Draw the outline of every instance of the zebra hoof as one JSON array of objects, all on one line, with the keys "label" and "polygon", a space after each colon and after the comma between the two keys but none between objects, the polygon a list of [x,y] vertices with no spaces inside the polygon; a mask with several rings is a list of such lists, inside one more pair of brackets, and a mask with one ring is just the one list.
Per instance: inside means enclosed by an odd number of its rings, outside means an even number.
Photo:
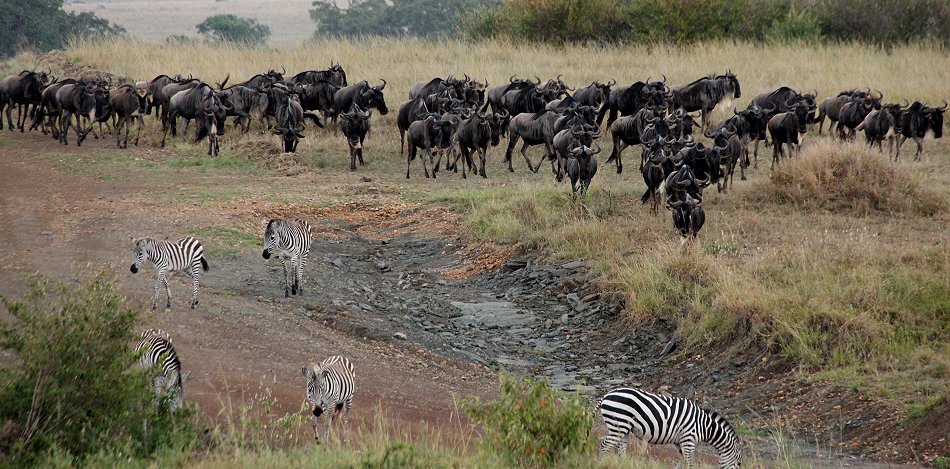
[{"label": "zebra hoof", "polygon": [[289,298],[290,295],[288,290],[285,290],[285,298]]},{"label": "zebra hoof", "polygon": [[292,287],[291,290],[291,294],[296,296],[298,291],[296,287]]}]

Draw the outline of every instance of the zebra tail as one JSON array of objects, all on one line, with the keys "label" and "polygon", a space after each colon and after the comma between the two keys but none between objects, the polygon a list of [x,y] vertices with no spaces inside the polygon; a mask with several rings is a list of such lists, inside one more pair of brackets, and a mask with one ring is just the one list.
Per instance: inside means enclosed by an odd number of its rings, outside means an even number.
[{"label": "zebra tail", "polygon": [[209,266],[207,262],[204,257],[201,257],[200,261],[201,261],[203,271],[209,271]]}]

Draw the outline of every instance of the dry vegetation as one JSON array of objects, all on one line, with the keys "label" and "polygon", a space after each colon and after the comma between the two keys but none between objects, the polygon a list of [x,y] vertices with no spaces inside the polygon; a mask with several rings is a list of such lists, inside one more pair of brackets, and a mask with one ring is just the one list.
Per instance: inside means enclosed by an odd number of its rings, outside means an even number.
[{"label": "dry vegetation", "polygon": [[[551,77],[560,74],[571,84],[610,79],[625,83],[665,74],[671,83],[689,82],[699,76],[731,69],[742,82],[741,107],[757,94],[785,85],[827,96],[843,89],[870,86],[883,92],[886,100],[908,99],[936,103],[947,97],[948,52],[925,45],[901,46],[883,50],[861,44],[768,46],[723,42],[691,46],[557,47],[496,42],[480,43],[369,39],[354,41],[321,40],[290,50],[185,44],[177,48],[124,41],[79,44],[64,53],[68,60],[142,80],[163,73],[190,73],[212,82],[285,66],[289,72],[325,67],[333,60],[343,63],[351,80],[386,78],[390,115],[373,117],[373,132],[367,144],[369,166],[359,171],[380,179],[408,200],[450,204],[466,214],[463,220],[475,239],[535,248],[552,258],[589,258],[604,289],[623,301],[630,316],[641,319],[663,315],[675,318],[690,348],[740,349],[751,345],[770,348],[808,376],[816,374],[913,406],[945,401],[950,391],[950,237],[948,208],[950,145],[930,140],[924,161],[895,163],[859,144],[845,145],[809,134],[800,159],[768,174],[768,150],[748,182],[736,181],[734,193],[720,194],[710,187],[704,200],[708,220],[697,245],[683,255],[666,212],[654,217],[637,201],[644,187],[632,164],[622,176],[603,164],[588,197],[574,203],[566,186],[554,184],[550,174],[530,174],[516,161],[516,174],[502,172],[500,147],[490,150],[488,180],[441,176],[437,182],[421,180],[421,169],[414,167],[412,182],[404,182],[405,161],[399,158],[394,113],[412,83],[433,76],[468,73],[499,85],[512,75]],[[300,162],[314,171],[345,170],[343,138],[310,129],[300,148]],[[253,148],[271,137],[229,137],[230,149],[253,158]],[[21,54],[7,67],[11,69],[43,64],[40,56]],[[262,454],[254,465],[277,465]],[[313,456],[300,454],[300,466]]]}]

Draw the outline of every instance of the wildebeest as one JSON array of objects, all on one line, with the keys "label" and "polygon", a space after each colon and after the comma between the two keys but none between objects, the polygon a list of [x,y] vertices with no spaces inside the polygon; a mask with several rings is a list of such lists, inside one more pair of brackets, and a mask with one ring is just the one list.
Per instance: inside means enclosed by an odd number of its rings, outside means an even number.
[{"label": "wildebeest", "polygon": [[295,94],[289,93],[284,95],[283,101],[277,104],[275,117],[276,121],[273,132],[281,136],[283,144],[283,152],[295,152],[300,138],[304,138],[302,132],[304,129],[304,117],[310,118],[318,127],[324,127],[315,114],[304,111]]},{"label": "wildebeest", "polygon": [[504,113],[490,113],[478,112],[472,116],[462,121],[456,130],[453,140],[459,152],[452,165],[457,167],[459,158],[462,158],[462,177],[466,178],[466,166],[474,172],[474,162],[471,156],[472,151],[478,152],[480,158],[478,173],[483,179],[487,177],[485,170],[487,148],[490,144],[496,147],[500,142],[501,128],[508,116]]},{"label": "wildebeest", "polygon": [[[0,129],[4,128],[2,114],[5,110],[9,130],[13,131],[16,126],[23,132],[26,123],[29,105],[35,106],[41,104],[42,92],[48,81],[48,74],[42,71],[38,72],[28,70],[24,70],[18,74],[8,76],[0,82]],[[12,123],[11,109],[15,106],[19,106],[17,124]]]},{"label": "wildebeest", "polygon": [[674,225],[679,231],[681,236],[682,241],[686,246],[691,240],[695,240],[705,221],[705,214],[701,202],[703,200],[694,198],[687,193],[682,200],[668,200],[667,205],[672,214]]},{"label": "wildebeest", "polygon": [[[652,110],[644,108],[640,110],[635,114],[631,116],[624,116],[614,121],[610,127],[610,131],[613,143],[613,149],[606,163],[615,161],[618,174],[622,173],[623,168],[622,159],[622,153],[628,146],[642,143],[641,136],[647,126],[659,122],[661,118],[655,117]],[[665,132],[663,137],[666,137]]]},{"label": "wildebeest", "polygon": [[789,157],[800,151],[801,136],[807,132],[808,114],[808,108],[807,103],[801,102],[791,106],[789,111],[777,114],[772,117],[767,124],[768,130],[772,138],[773,152],[772,170],[779,163],[780,157],[784,157],[783,145],[787,145],[789,149]]},{"label": "wildebeest", "polygon": [[300,103],[305,111],[322,111],[325,120],[334,119],[340,110],[335,107],[333,97],[340,87],[329,81],[325,80],[321,80],[314,83],[298,84],[295,89],[300,97]]},{"label": "wildebeest", "polygon": [[153,106],[162,112],[160,115],[163,131],[167,129],[169,113],[169,104],[172,97],[176,94],[181,91],[192,89],[203,83],[200,80],[191,78],[186,80],[174,81],[162,87],[157,93],[153,95]]},{"label": "wildebeest", "polygon": [[380,78],[381,84],[376,86],[370,86],[367,81],[361,81],[353,85],[341,88],[333,95],[334,107],[339,110],[346,109],[351,109],[354,104],[361,110],[377,109],[381,115],[385,115],[389,112],[384,99],[384,95],[383,91],[386,85],[386,80]]},{"label": "wildebeest", "polygon": [[[827,98],[818,105],[818,112],[817,121],[819,125],[819,134],[821,136],[825,118],[829,119],[829,133],[834,137],[836,124],[839,120],[840,110],[845,104],[853,100],[862,100],[871,96],[870,88],[866,92],[859,90],[853,89],[840,92],[837,96]],[[880,98],[876,100],[880,103]]]},{"label": "wildebeest", "polygon": [[[97,116],[103,112],[108,100],[108,96],[104,88],[100,86],[99,82],[88,82],[81,79],[78,83],[64,85],[57,90],[56,98],[61,110],[59,139],[61,143],[68,144],[67,140],[68,130],[72,126],[72,116],[76,117],[75,130],[77,134],[77,146],[81,146],[82,142],[90,131],[92,131],[93,123],[97,120]],[[82,122],[83,117],[90,119],[89,129],[83,129]]]},{"label": "wildebeest", "polygon": [[578,145],[586,147],[592,147],[594,139],[599,138],[599,129],[593,126],[582,124],[575,124],[570,127],[559,131],[552,139],[552,147],[557,158],[557,168],[556,179],[559,183],[563,178],[566,168],[566,163],[571,157],[571,150]]},{"label": "wildebeest", "polygon": [[[451,140],[450,122],[442,120],[439,115],[430,115],[414,122],[408,127],[408,150],[406,179],[410,178],[411,163],[416,159],[418,149],[423,149],[421,159],[426,178],[430,177],[426,162],[434,163],[432,154],[433,148],[449,148]],[[436,169],[433,167],[433,178],[435,175]]]},{"label": "wildebeest", "polygon": [[[509,171],[513,172],[512,159],[512,153],[519,140],[524,140],[520,151],[531,171],[537,172],[545,158],[554,161],[553,144],[553,137],[559,130],[555,124],[561,115],[554,111],[545,110],[537,113],[520,113],[509,121],[509,141],[504,160],[508,165]],[[532,164],[527,154],[527,147],[536,145],[545,145],[545,153],[536,166]]]},{"label": "wildebeest", "polygon": [[736,136],[739,140],[742,146],[742,157],[739,163],[742,170],[742,179],[745,180],[744,169],[749,166],[750,161],[748,145],[750,140],[765,140],[766,126],[765,111],[757,107],[752,107],[742,111],[733,110],[734,115],[719,125],[719,129],[730,127],[736,130]]},{"label": "wildebeest", "polygon": [[893,154],[894,146],[900,132],[901,117],[903,113],[903,108],[907,106],[906,100],[904,105],[894,103],[888,104],[884,104],[880,110],[873,110],[866,116],[863,122],[856,127],[856,131],[864,131],[867,144],[870,150],[876,142],[880,152],[883,152],[882,142],[887,138],[889,146],[889,159]]},{"label": "wildebeest", "polygon": [[167,85],[181,81],[180,77],[173,78],[165,74],[161,74],[149,81],[147,87],[150,98],[146,110],[146,114],[152,114],[153,107],[156,112],[156,117],[163,118],[167,104],[169,98],[165,98],[162,92],[163,88]]},{"label": "wildebeest", "polygon": [[243,133],[249,132],[250,128],[251,118],[256,116],[262,127],[266,127],[264,119],[269,103],[269,94],[263,89],[257,89],[242,85],[233,85],[226,88],[222,87],[225,83],[219,84],[219,95],[228,100],[231,104],[230,110],[227,113],[229,117],[234,117],[234,124],[241,126]]},{"label": "wildebeest", "polygon": [[919,160],[923,150],[923,141],[928,132],[932,132],[935,139],[941,138],[944,124],[944,114],[948,106],[947,102],[943,100],[944,106],[939,108],[926,106],[916,100],[902,115],[900,127],[900,135],[897,142],[897,148],[895,159],[899,159],[900,149],[906,139],[910,138],[914,140],[917,146],[917,151],[915,155],[915,160]]},{"label": "wildebeest", "polygon": [[667,176],[673,169],[673,164],[671,160],[672,153],[666,148],[665,149],[662,140],[657,139],[644,143],[644,162],[641,168],[641,172],[646,188],[640,200],[643,205],[648,201],[652,200],[651,210],[655,216],[658,212],[660,200],[660,188]]},{"label": "wildebeest", "polygon": [[339,88],[348,86],[346,74],[343,68],[340,64],[332,64],[329,69],[320,71],[312,70],[301,72],[284,80],[287,85],[296,85],[315,84],[321,81],[329,82]]},{"label": "wildebeest", "polygon": [[[742,162],[743,156],[743,146],[739,137],[737,131],[734,127],[721,127],[711,134],[704,133],[705,136],[713,140],[713,151],[717,152],[722,175],[721,179],[717,184],[717,190],[720,192],[726,192],[732,187],[734,178],[734,171],[738,163]],[[746,164],[739,164],[742,175],[742,179],[745,180],[744,170]]]},{"label": "wildebeest", "polygon": [[601,150],[599,145],[595,144],[595,148],[591,148],[587,146],[578,144],[569,150],[570,157],[568,158],[565,166],[565,170],[571,182],[572,194],[575,196],[579,189],[581,195],[586,194],[590,184],[597,171],[597,162],[595,157]]},{"label": "wildebeest", "polygon": [[[812,113],[817,107],[816,102],[816,96],[817,92],[810,94],[802,94],[788,87],[784,86],[771,92],[761,94],[755,97],[747,108],[757,107],[764,110],[771,110],[771,116],[775,114],[788,111],[791,106],[801,102],[805,102]],[[815,121],[812,117],[809,121]]]},{"label": "wildebeest", "polygon": [[[137,146],[144,122],[143,117],[148,106],[148,83],[141,81],[131,85],[124,85],[117,88],[110,93],[109,104],[117,119],[115,127],[116,144],[118,148],[127,148],[130,128],[133,122],[137,120],[138,126],[133,144]],[[124,139],[120,136],[123,128],[125,129]]]},{"label": "wildebeest", "polygon": [[403,155],[403,150],[405,142],[405,132],[407,132],[411,124],[416,121],[424,118],[431,114],[427,106],[423,96],[417,96],[401,104],[398,109],[397,114],[397,126],[400,136],[400,156]]},{"label": "wildebeest", "polygon": [[51,133],[53,138],[59,139],[61,107],[56,97],[58,90],[63,86],[69,84],[75,84],[79,81],[70,77],[51,84],[43,89],[40,105],[34,116],[34,121],[30,128],[32,130],[41,125],[43,134]]},{"label": "wildebeest", "polygon": [[341,121],[340,129],[347,141],[351,161],[350,170],[355,172],[356,168],[356,160],[359,160],[360,165],[364,164],[363,155],[363,143],[370,128],[370,122],[371,112],[360,108],[356,104],[352,104],[349,112],[340,114]]},{"label": "wildebeest", "polygon": [[668,96],[670,92],[669,87],[665,85],[666,77],[660,82],[637,82],[629,86],[617,87],[607,97],[605,103],[600,109],[597,120],[598,126],[602,123],[605,115],[609,112],[607,123],[608,129],[618,116],[633,115],[643,107],[666,108]]},{"label": "wildebeest", "polygon": [[217,156],[219,151],[217,137],[223,134],[225,121],[230,104],[222,99],[210,85],[202,83],[193,88],[180,91],[171,96],[168,109],[168,125],[163,132],[161,147],[164,148],[169,126],[171,129],[173,138],[177,135],[177,118],[181,117],[187,120],[194,119],[196,123],[196,133],[195,144],[207,136],[209,140],[208,156]]},{"label": "wildebeest", "polygon": [[490,106],[493,113],[504,113],[508,116],[502,126],[502,134],[507,136],[509,121],[516,114],[507,109],[503,102],[505,95],[512,91],[516,91],[536,89],[541,82],[540,78],[536,77],[536,82],[526,79],[515,79],[513,76],[509,78],[509,83],[494,87],[489,90],[487,94],[487,100],[481,109],[482,112],[486,111]]},{"label": "wildebeest", "polygon": [[688,84],[671,87],[672,103],[674,107],[682,108],[686,112],[701,111],[701,125],[705,130],[709,125],[709,113],[718,105],[728,106],[732,99],[737,99],[741,97],[741,91],[738,79],[730,70],[723,75],[704,77]]},{"label": "wildebeest", "polygon": [[284,74],[285,70],[282,72],[277,72],[272,69],[270,69],[267,73],[254,75],[253,77],[240,84],[251,88],[263,88],[278,83],[284,84],[283,72]]},{"label": "wildebeest", "polygon": [[602,83],[596,80],[586,87],[579,88],[574,92],[572,96],[574,100],[583,105],[591,106],[599,110],[607,100],[611,92],[611,87],[616,84],[616,80],[610,80],[606,83]]},{"label": "wildebeest", "polygon": [[839,114],[839,121],[837,127],[839,138],[843,140],[854,140],[856,133],[856,129],[864,120],[871,111],[876,109],[875,101],[870,96],[865,98],[853,99],[841,106]]}]

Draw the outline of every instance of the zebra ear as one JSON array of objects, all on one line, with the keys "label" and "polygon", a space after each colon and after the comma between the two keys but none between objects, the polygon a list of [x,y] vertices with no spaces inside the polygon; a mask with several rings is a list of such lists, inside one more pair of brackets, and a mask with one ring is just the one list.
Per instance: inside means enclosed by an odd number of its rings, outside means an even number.
[{"label": "zebra ear", "polygon": [[302,375],[309,380],[310,378],[311,380],[312,373],[309,367],[305,366],[301,368],[302,374]]},{"label": "zebra ear", "polygon": [[261,225],[266,228],[269,224],[270,222],[270,220],[262,218],[261,221]]}]

